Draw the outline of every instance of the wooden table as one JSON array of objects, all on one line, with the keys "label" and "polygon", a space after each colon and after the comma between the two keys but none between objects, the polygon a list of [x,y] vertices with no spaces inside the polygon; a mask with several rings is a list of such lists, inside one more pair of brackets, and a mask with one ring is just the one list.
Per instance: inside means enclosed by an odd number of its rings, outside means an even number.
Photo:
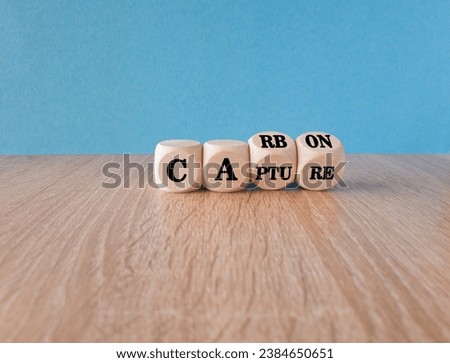
[{"label": "wooden table", "polygon": [[[102,166],[109,161],[122,161],[122,156],[0,156],[0,341],[25,342],[201,342],[297,342],[302,341],[339,342],[433,342],[450,341],[450,155],[350,155],[345,180],[349,187],[322,192],[300,190],[266,191],[257,190],[226,194],[203,191],[186,194],[167,194],[149,187],[139,188],[136,169],[131,173],[130,188],[101,188],[102,182],[111,180],[102,175]],[[152,157],[136,155],[131,158],[134,162],[149,163]]]}]

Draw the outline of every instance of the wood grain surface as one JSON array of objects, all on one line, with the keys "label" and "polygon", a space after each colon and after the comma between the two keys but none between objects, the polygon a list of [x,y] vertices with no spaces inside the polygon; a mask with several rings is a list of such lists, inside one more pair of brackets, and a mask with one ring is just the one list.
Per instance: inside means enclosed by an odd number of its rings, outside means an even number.
[{"label": "wood grain surface", "polygon": [[[300,190],[264,191],[256,190],[224,194],[204,190],[187,194],[167,194],[149,187],[139,188],[136,170],[130,177],[130,188],[102,189],[101,182],[110,180],[102,175],[102,165],[112,161],[122,162],[122,156],[0,156],[0,341],[7,342],[339,342],[450,342],[450,155],[350,155],[345,180],[349,187],[323,192]],[[134,155],[132,161],[149,163],[151,156]]]}]

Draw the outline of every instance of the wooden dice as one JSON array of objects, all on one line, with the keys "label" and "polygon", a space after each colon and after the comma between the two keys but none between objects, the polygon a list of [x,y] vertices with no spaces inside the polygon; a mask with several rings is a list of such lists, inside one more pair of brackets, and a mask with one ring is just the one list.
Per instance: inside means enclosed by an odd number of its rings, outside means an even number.
[{"label": "wooden dice", "polygon": [[255,134],[248,140],[250,151],[250,155],[252,182],[260,188],[268,190],[274,190],[281,189],[294,182],[297,165],[297,154],[295,141],[287,135],[279,132],[269,131]]},{"label": "wooden dice", "polygon": [[156,148],[155,152],[154,167],[154,178],[155,182],[162,190],[172,192],[187,192],[200,189],[202,184],[202,162],[203,148],[200,142],[192,140],[168,140],[159,143]]},{"label": "wooden dice", "polygon": [[330,134],[322,132],[310,132],[300,135],[296,140],[298,157],[297,174],[296,180],[299,186],[312,190],[322,190],[331,188],[335,186],[340,179],[341,181],[344,172],[345,156],[343,145],[338,138]]},{"label": "wooden dice", "polygon": [[212,140],[205,143],[203,147],[203,183],[206,188],[213,191],[222,192],[231,192],[243,190],[247,187],[250,178],[249,161],[249,155],[248,144],[237,140]]},{"label": "wooden dice", "polygon": [[202,145],[198,141],[190,140],[169,140],[161,142],[156,146],[154,164],[154,181],[162,190],[172,192],[187,192],[200,189],[202,185],[207,189],[218,192],[233,192],[246,189],[247,185],[251,182],[261,189],[276,190],[284,188],[295,181],[300,187],[311,190],[325,190],[333,187],[341,181],[344,173],[345,157],[343,145],[337,137],[324,132],[309,132],[301,135],[295,140],[282,132],[268,131],[255,134],[246,143],[236,140],[211,140]]}]

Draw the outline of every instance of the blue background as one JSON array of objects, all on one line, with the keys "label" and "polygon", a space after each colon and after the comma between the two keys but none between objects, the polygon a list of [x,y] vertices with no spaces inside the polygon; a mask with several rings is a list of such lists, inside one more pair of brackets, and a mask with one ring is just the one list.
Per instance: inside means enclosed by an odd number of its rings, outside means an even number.
[{"label": "blue background", "polygon": [[321,130],[333,133],[343,141],[348,152],[400,152],[450,153],[450,1],[232,1],[168,1],[34,1],[0,0],[0,154],[118,153],[152,153],[158,140],[174,138],[193,138],[202,141],[213,138],[236,138],[245,140],[255,132],[273,129],[286,132],[294,137],[306,131]]}]

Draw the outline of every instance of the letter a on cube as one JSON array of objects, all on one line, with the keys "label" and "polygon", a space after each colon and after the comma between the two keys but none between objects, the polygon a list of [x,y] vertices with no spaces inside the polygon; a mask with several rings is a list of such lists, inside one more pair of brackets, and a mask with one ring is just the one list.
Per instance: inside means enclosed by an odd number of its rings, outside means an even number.
[{"label": "letter a on cube", "polygon": [[247,143],[237,140],[211,140],[204,143],[203,164],[203,184],[207,189],[218,192],[233,192],[242,190],[246,188],[249,182],[250,174],[249,165],[249,149]]}]

